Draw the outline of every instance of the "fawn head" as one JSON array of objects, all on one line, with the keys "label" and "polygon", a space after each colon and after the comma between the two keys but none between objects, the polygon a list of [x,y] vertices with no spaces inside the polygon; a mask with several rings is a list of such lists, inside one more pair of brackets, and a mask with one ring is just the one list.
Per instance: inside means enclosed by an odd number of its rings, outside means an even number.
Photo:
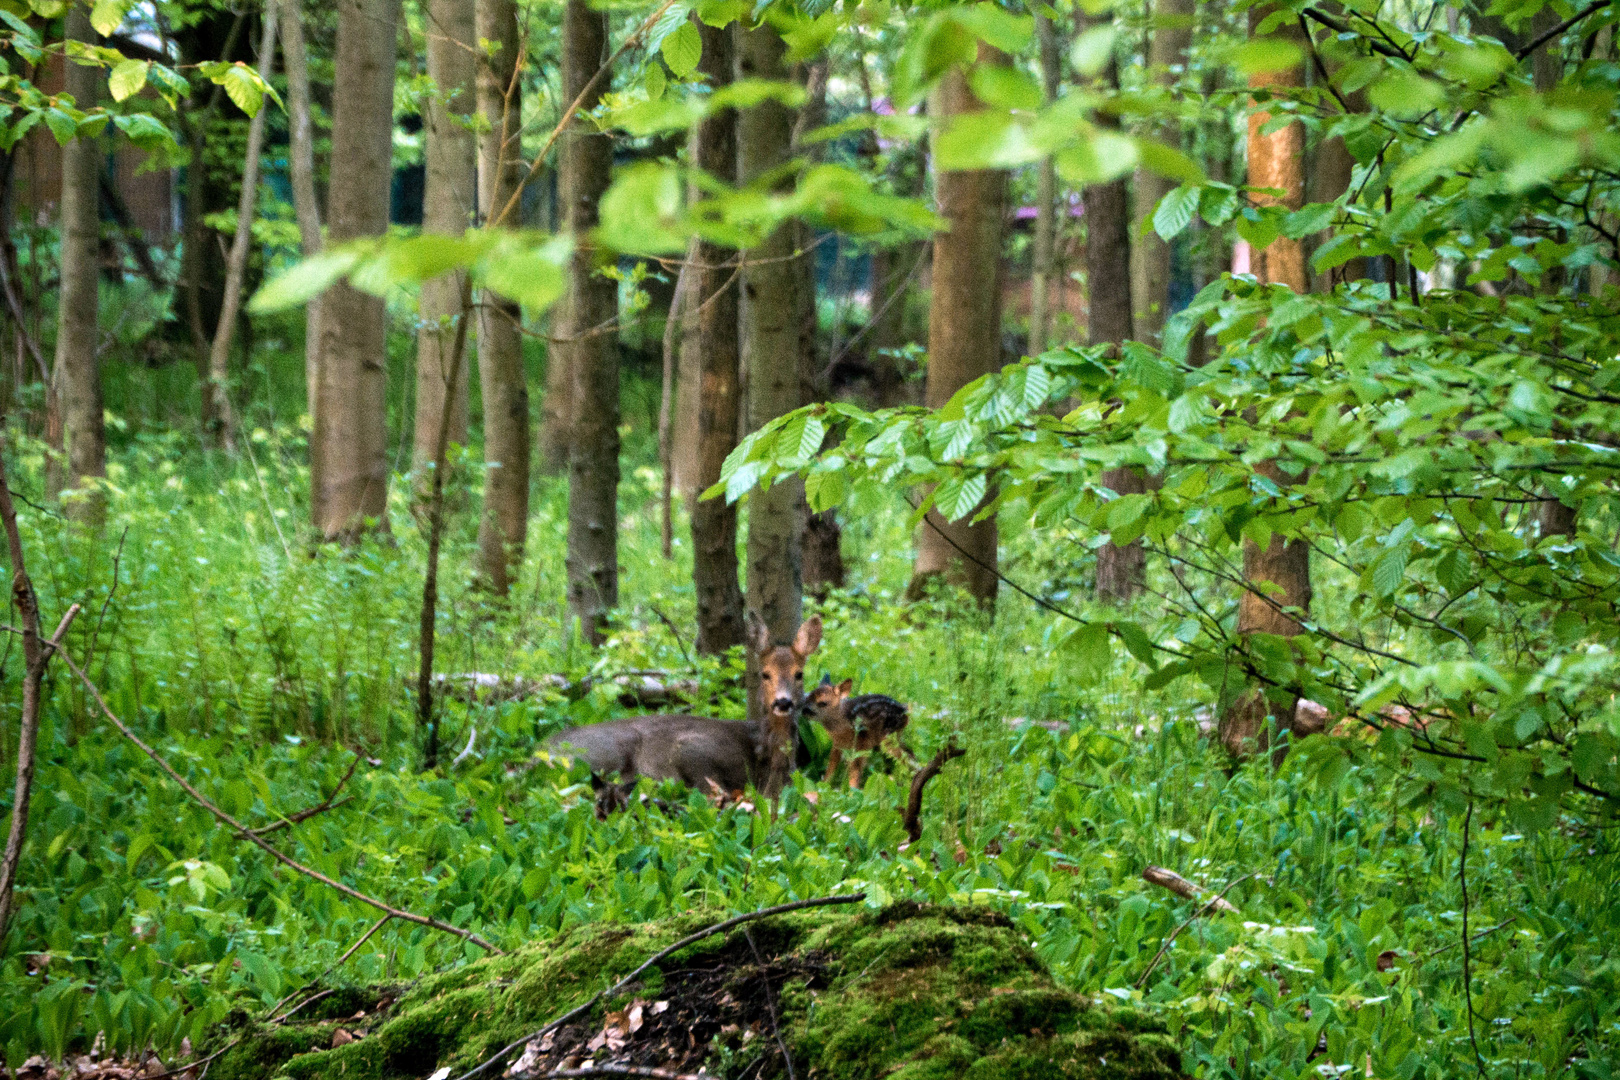
[{"label": "fawn head", "polygon": [[822,681],[806,695],[806,704],[812,707],[814,713],[819,716],[830,717],[837,714],[852,689],[852,679],[847,679],[837,685],[832,682],[830,674],[824,674]]},{"label": "fawn head", "polygon": [[819,616],[814,616],[800,625],[791,643],[773,643],[763,620],[749,612],[749,645],[758,659],[760,674],[760,692],[765,711],[773,716],[786,718],[792,714],[804,697],[804,667],[807,659],[820,645],[822,638],[822,624]]}]

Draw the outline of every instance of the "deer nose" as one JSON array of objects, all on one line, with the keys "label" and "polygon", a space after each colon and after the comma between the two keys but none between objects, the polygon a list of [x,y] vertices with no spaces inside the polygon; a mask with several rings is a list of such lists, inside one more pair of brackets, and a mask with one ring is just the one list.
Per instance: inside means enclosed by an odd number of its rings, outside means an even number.
[{"label": "deer nose", "polygon": [[790,697],[784,696],[778,696],[773,703],[773,709],[778,712],[786,712],[791,711],[794,703]]}]

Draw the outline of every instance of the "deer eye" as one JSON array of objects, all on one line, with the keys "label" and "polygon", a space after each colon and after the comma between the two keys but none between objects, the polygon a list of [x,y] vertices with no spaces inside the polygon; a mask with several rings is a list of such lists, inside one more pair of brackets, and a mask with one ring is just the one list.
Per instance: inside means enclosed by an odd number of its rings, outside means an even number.
[{"label": "deer eye", "polygon": [[799,671],[795,673],[795,679],[799,681],[803,680],[803,671]]}]

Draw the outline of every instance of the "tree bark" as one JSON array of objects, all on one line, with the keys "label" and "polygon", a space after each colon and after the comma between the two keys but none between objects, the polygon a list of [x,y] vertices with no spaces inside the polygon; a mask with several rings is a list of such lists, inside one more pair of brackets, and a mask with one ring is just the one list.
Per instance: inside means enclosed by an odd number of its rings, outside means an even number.
[{"label": "tree bark", "polygon": [[[289,133],[289,168],[295,215],[299,227],[303,256],[309,258],[322,249],[321,217],[315,184],[314,144],[310,88],[300,0],[282,0],[280,27],[283,61],[288,88],[287,97]],[[306,307],[305,371],[307,411],[313,421],[316,412],[320,336],[319,315],[321,298],[311,298]]]},{"label": "tree bark", "polygon": [[[784,223],[755,247],[741,253],[741,355],[747,378],[747,429],[751,431],[801,405],[801,258],[795,259],[794,226]],[[796,476],[779,480],[770,489],[750,492],[746,574],[747,606],[762,618],[773,640],[790,640],[802,620],[802,544],[806,511],[803,481]],[[778,101],[766,101],[737,114],[738,181],[746,185],[790,160],[794,114]],[[788,77],[782,60],[787,48],[776,28],[765,23],[753,28],[737,26],[737,78],[782,81]],[[779,191],[791,188],[791,180],[777,186]]]},{"label": "tree bark", "polygon": [[[699,493],[718,481],[724,460],[735,445],[740,411],[738,379],[740,354],[738,289],[731,273],[736,254],[711,242],[699,243],[695,258],[699,284],[694,296],[698,324],[696,473],[694,487]],[[692,509],[693,570],[698,624],[696,647],[702,653],[718,654],[745,641],[742,594],[739,588],[736,545],[737,517],[735,506],[716,498],[694,502]],[[704,119],[697,128],[697,166],[727,184],[735,182],[737,165],[736,115],[728,111]],[[702,52],[699,69],[716,89],[731,82],[734,52],[731,29],[700,25]]]},{"label": "tree bark", "polygon": [[[349,540],[375,527],[386,528],[388,471],[386,417],[386,310],[384,301],[341,282],[330,289],[322,301],[317,409],[311,447],[312,509],[314,525],[323,538]],[[329,230],[333,243],[385,233],[389,217],[396,37],[399,0],[339,0],[333,100],[332,144],[342,151],[333,155],[329,187]]]},{"label": "tree bark", "polygon": [[[609,617],[618,604],[617,511],[620,400],[616,282],[600,273],[604,257],[589,235],[597,227],[599,203],[611,180],[612,148],[608,136],[581,122],[566,133],[561,152],[560,188],[567,226],[577,244],[570,267],[568,322],[565,328],[575,407],[569,461],[569,502],[566,565],[569,610],[584,639],[597,646],[604,640]],[[600,67],[607,45],[607,17],[583,0],[568,0],[564,24],[564,95],[570,101],[579,95]],[[582,104],[582,110],[592,110],[612,82],[605,76]]]},{"label": "tree bark", "polygon": [[[478,536],[478,572],[481,585],[494,596],[505,597],[520,570],[526,543],[531,454],[529,397],[523,359],[522,313],[518,304],[486,289],[480,294],[478,356],[483,412],[485,470],[484,501]],[[479,56],[477,68],[477,102],[488,129],[479,137],[479,204],[486,224],[499,214],[523,182],[525,171],[520,153],[521,107],[518,68],[521,61],[516,7],[512,0],[476,0],[476,39],[496,45],[493,52]],[[570,101],[579,87],[564,84]]]},{"label": "tree bark", "polygon": [[[250,121],[235,232],[228,258],[221,308],[209,354],[208,377],[202,389],[211,401],[204,414],[212,420],[213,428],[208,434],[214,445],[234,454],[237,422],[229,395],[230,354],[241,304],[244,279],[252,241],[252,225],[256,212],[257,185],[268,103],[266,99]],[[262,14],[262,31],[257,69],[261,79],[268,83],[273,73],[276,42],[277,4],[267,3]]]},{"label": "tree bark", "polygon": [[[1144,169],[1137,169],[1134,225],[1131,231],[1132,253],[1132,285],[1136,334],[1141,340],[1157,344],[1167,317],[1170,299],[1171,247],[1155,233],[1150,222],[1160,200],[1176,186],[1175,182]],[[1153,79],[1165,87],[1172,87],[1186,65],[1191,44],[1194,0],[1155,0],[1148,58]],[[1151,126],[1144,134],[1175,144],[1180,141],[1180,125],[1173,122]]]},{"label": "tree bark", "polygon": [[[1041,160],[1038,167],[1037,212],[1032,248],[1031,300],[1027,352],[1031,356],[1039,356],[1046,350],[1050,323],[1049,293],[1054,274],[1058,215],[1058,190],[1054,161],[1050,156]],[[1047,15],[1036,13],[1035,22],[1045,100],[1049,103],[1055,101],[1060,90],[1061,68],[1059,33]]]},{"label": "tree bark", "polygon": [[[477,204],[477,139],[465,120],[476,111],[477,39],[473,6],[459,0],[433,0],[427,7],[425,28],[428,72],[439,92],[424,109],[424,234],[461,236],[472,221]],[[426,471],[434,463],[441,418],[448,407],[447,443],[465,445],[468,434],[468,364],[460,364],[453,386],[449,378],[451,354],[457,333],[455,320],[466,315],[461,308],[465,271],[459,271],[422,283],[417,358],[413,463],[419,498],[431,487]]]},{"label": "tree bark", "polygon": [[666,560],[673,557],[674,431],[679,345],[682,328],[687,321],[687,312],[695,306],[690,297],[696,277],[690,266],[695,250],[694,241],[689,243],[687,255],[677,274],[671,297],[662,338],[662,379],[657,433],[661,475],[660,521],[661,529],[661,554]]},{"label": "tree bark", "polygon": [[[1090,344],[1110,344],[1117,348],[1135,337],[1131,275],[1131,221],[1125,177],[1107,183],[1090,186],[1083,192],[1087,233],[1085,252],[1088,289],[1088,339]],[[1123,604],[1134,598],[1144,584],[1145,554],[1140,540],[1118,546],[1111,541],[1097,550],[1096,595],[1101,602]],[[1102,485],[1119,495],[1140,494],[1147,489],[1141,470],[1129,467],[1105,470],[1099,478]],[[1117,66],[1110,62],[1107,78],[1117,86]]]},{"label": "tree bark", "polygon": [[[1000,274],[1003,221],[1006,209],[1008,179],[1006,171],[986,169],[939,173],[935,185],[937,210],[948,226],[934,238],[925,405],[932,410],[942,407],[959,388],[999,366],[1001,321]],[[993,603],[1000,582],[996,572],[998,535],[994,517],[973,525],[970,517],[950,523],[932,510],[917,537],[917,553],[908,596],[921,597],[931,580],[939,578],[961,586],[984,605]],[[930,116],[941,125],[951,116],[980,109],[960,68],[950,71],[930,101]],[[1000,54],[981,44],[980,59],[1000,58]]]},{"label": "tree bark", "polygon": [[[106,476],[102,389],[98,351],[99,174],[102,151],[99,138],[78,136],[62,147],[60,278],[58,333],[55,355],[55,377],[61,381],[67,482],[80,493],[68,500],[65,509],[71,519],[94,526],[104,518],[104,492],[95,483]],[[100,69],[65,62],[64,87],[85,109],[96,103],[102,77]],[[95,45],[98,41],[85,7],[70,7],[66,21],[67,38]]]},{"label": "tree bark", "polygon": [[[1247,586],[1239,599],[1238,635],[1269,634],[1287,638],[1299,635],[1304,627],[1284,608],[1308,611],[1312,595],[1308,543],[1273,535],[1265,549],[1246,537],[1242,542],[1243,574]],[[1251,112],[1248,130],[1248,182],[1251,187],[1277,189],[1284,194],[1256,196],[1256,201],[1296,208],[1302,205],[1304,188],[1304,130],[1297,121],[1267,135],[1261,132],[1271,114],[1257,107]],[[1237,758],[1269,746],[1269,728],[1293,729],[1298,694],[1274,702],[1258,687],[1246,688],[1225,702],[1217,726],[1221,743]],[[1309,289],[1302,242],[1281,237],[1252,257],[1254,271],[1261,282],[1282,284],[1302,294]],[[1298,67],[1286,71],[1254,74],[1249,80],[1252,89],[1302,86],[1304,72]],[[1256,471],[1281,487],[1295,482],[1270,461],[1257,464]],[[1250,11],[1251,29],[1267,14],[1263,6]]]}]

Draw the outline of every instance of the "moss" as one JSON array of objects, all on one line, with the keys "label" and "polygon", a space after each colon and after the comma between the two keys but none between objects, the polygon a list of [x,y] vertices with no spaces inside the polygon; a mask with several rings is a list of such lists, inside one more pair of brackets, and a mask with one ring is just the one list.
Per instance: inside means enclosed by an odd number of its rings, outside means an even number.
[{"label": "moss", "polygon": [[[740,930],[701,941],[666,959],[620,1001],[598,1003],[593,1016],[557,1033],[574,1048],[601,1027],[603,1014],[635,997],[671,1000],[665,1022],[705,1026],[693,1051],[718,1076],[726,1063],[768,1077],[782,1072],[771,1038],[737,1039],[737,1024],[768,1032],[762,989],[769,980],[782,1036],[791,1048],[799,1074],[831,1080],[944,1080],[966,1076],[978,1080],[1174,1080],[1178,1053],[1150,1014],[1111,1009],[1055,986],[1015,926],[986,909],[905,904],[859,915],[823,908],[748,924],[748,941]],[[704,913],[639,926],[601,925],[577,928],[555,939],[425,978],[396,1002],[357,1024],[360,1040],[332,1049],[333,1019],[258,1031],[222,1058],[213,1076],[231,1080],[313,1080],[318,1077],[370,1080],[419,1078],[447,1065],[457,1074],[639,966],[652,953],[711,921]],[[373,990],[369,1002],[392,996]],[[710,1033],[732,1031],[709,1044]],[[681,1067],[696,1072],[695,1057]]]}]

